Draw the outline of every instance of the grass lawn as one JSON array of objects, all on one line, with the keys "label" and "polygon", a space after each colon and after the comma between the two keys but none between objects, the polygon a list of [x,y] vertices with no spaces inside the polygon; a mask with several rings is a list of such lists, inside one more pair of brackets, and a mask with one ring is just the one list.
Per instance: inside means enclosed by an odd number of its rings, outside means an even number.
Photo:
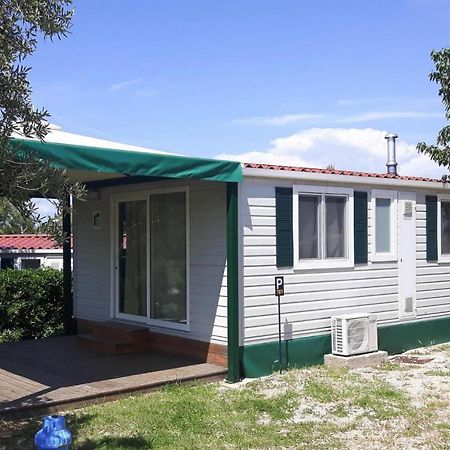
[{"label": "grass lawn", "polygon": [[[87,407],[66,414],[69,429],[73,432],[75,440],[71,449],[221,449],[227,448],[258,449],[286,448],[293,449],[376,449],[413,448],[450,449],[450,405],[449,380],[450,344],[424,350],[428,356],[433,354],[435,362],[424,366],[390,363],[380,368],[351,371],[318,367],[296,370],[230,387],[221,384],[169,386],[158,392],[130,397],[106,404]],[[0,449],[33,448],[32,439],[40,424],[38,420],[30,419],[15,423],[0,423]]]}]

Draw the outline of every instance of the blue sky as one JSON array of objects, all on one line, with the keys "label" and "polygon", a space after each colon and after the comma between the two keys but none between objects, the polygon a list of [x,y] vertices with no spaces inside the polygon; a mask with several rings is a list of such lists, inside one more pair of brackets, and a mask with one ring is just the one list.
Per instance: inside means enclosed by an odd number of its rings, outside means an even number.
[{"label": "blue sky", "polygon": [[443,0],[313,1],[287,0],[154,0],[74,1],[76,11],[70,36],[60,41],[44,43],[29,62],[32,66],[33,101],[38,106],[45,106],[53,115],[52,120],[66,131],[143,146],[198,156],[214,156],[310,165],[335,164],[337,168],[384,171],[385,155],[384,131],[396,131],[399,135],[399,159],[408,174],[439,175],[444,171],[416,156],[414,146],[419,140],[432,141],[445,123],[443,109],[437,95],[437,87],[427,79],[432,66],[429,52],[450,45],[450,2]]}]

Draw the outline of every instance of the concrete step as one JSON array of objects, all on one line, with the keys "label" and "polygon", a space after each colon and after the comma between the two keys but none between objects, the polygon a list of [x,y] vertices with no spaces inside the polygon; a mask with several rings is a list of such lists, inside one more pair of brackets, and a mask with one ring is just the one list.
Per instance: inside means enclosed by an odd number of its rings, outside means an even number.
[{"label": "concrete step", "polygon": [[126,341],[115,339],[107,339],[91,334],[86,334],[84,335],[78,335],[77,340],[79,346],[84,349],[100,353],[115,354],[133,353],[147,351],[150,349],[150,342],[142,340],[134,341]]},{"label": "concrete step", "polygon": [[103,339],[124,342],[135,342],[149,339],[148,331],[147,328],[133,325],[123,324],[110,321],[96,324],[93,329],[93,334],[98,337]]}]

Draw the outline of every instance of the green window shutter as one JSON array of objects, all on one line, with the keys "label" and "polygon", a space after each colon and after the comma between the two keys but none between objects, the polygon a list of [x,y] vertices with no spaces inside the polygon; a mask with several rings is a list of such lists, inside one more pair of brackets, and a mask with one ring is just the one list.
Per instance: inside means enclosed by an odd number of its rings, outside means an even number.
[{"label": "green window shutter", "polygon": [[367,192],[359,192],[355,191],[354,194],[354,264],[368,264],[368,201]]},{"label": "green window shutter", "polygon": [[276,187],[276,261],[277,267],[293,267],[293,224],[292,220],[293,198],[293,192],[292,188],[288,188]]},{"label": "green window shutter", "polygon": [[426,196],[426,243],[427,261],[438,261],[437,235],[437,196]]}]

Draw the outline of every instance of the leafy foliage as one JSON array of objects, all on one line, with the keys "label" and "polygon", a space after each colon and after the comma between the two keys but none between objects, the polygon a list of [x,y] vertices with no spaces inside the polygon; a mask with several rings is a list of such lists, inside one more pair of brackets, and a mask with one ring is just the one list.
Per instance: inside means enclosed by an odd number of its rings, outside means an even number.
[{"label": "leafy foliage", "polygon": [[0,234],[13,234],[36,233],[36,219],[32,216],[23,216],[17,208],[15,208],[9,200],[5,198],[0,198]]},{"label": "leafy foliage", "polygon": [[62,272],[50,268],[35,270],[0,270],[0,342],[12,341],[24,339],[40,338],[62,333],[63,329],[63,277]]},{"label": "leafy foliage", "polygon": [[[430,80],[437,83],[439,87],[438,93],[441,99],[445,109],[445,118],[450,121],[450,48],[444,48],[438,51],[435,50],[431,52],[431,58],[435,65],[435,70],[429,74]],[[432,160],[445,167],[450,169],[450,124],[440,130],[436,140],[436,144],[432,145],[428,145],[422,142],[417,145],[417,149],[421,153],[427,154]]]},{"label": "leafy foliage", "polygon": [[38,233],[53,236],[58,243],[62,244],[64,236],[62,234],[62,215],[58,212],[53,216],[45,217],[41,217],[36,204],[29,200],[25,210],[21,211],[17,208],[6,198],[0,197],[0,234],[33,234]]},{"label": "leafy foliage", "polygon": [[46,110],[33,108],[31,97],[31,87],[28,78],[30,67],[23,65],[24,60],[36,50],[39,38],[52,39],[66,36],[70,27],[73,12],[70,8],[73,0],[0,0],[0,195],[4,196],[26,217],[31,215],[32,204],[28,200],[35,192],[46,198],[62,198],[67,194],[82,196],[83,190],[80,185],[72,183],[64,172],[51,166],[49,162],[43,160],[34,154],[22,152],[18,143],[10,144],[10,138],[15,133],[28,137],[33,137],[43,140],[49,131],[49,125],[47,121],[49,114]]}]

